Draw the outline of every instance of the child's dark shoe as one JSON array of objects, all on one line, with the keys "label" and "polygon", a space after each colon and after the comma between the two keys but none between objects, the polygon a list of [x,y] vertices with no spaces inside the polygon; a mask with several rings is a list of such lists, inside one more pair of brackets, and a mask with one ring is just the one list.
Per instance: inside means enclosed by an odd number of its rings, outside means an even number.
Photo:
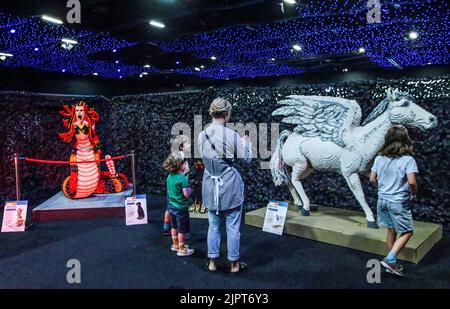
[{"label": "child's dark shoe", "polygon": [[170,229],[166,230],[167,229],[162,229],[160,233],[161,233],[162,236],[170,236],[171,234],[171,233]]},{"label": "child's dark shoe", "polygon": [[403,270],[403,266],[397,263],[398,262],[393,263],[388,260],[389,259],[385,258],[381,261],[381,265],[391,272],[390,273],[403,277],[404,275]]}]

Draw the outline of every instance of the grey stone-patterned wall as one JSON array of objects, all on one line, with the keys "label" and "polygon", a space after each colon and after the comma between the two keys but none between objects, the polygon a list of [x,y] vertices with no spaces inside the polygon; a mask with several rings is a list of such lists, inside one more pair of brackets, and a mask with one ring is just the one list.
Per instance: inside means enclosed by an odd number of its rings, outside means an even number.
[{"label": "grey stone-patterned wall", "polygon": [[[172,126],[178,122],[188,123],[193,129],[194,115],[202,115],[204,124],[209,123],[208,108],[211,101],[219,95],[233,102],[232,122],[249,123],[271,123],[280,119],[272,119],[271,113],[276,107],[276,102],[285,96],[292,94],[300,94],[337,96],[357,100],[361,106],[364,119],[383,98],[387,87],[394,87],[411,93],[418,104],[438,117],[439,123],[438,127],[425,133],[411,128],[410,133],[415,142],[415,156],[420,171],[419,180],[420,197],[418,201],[413,203],[413,212],[416,219],[441,223],[448,229],[450,220],[449,207],[449,165],[448,154],[450,149],[448,112],[450,93],[450,78],[435,78],[420,80],[387,80],[383,81],[282,87],[209,88],[205,90],[180,93],[168,93],[122,96],[106,100],[102,98],[87,99],[100,113],[101,119],[97,127],[103,146],[103,154],[119,155],[134,149],[137,154],[137,174],[139,192],[165,195],[165,174],[161,166],[168,152]],[[69,98],[48,99],[28,94],[0,94],[0,115],[7,121],[0,122],[0,129],[8,134],[7,141],[2,138],[2,158],[7,157],[14,148],[31,156],[64,159],[68,157],[69,146],[58,140],[56,133],[63,129],[58,112],[61,105],[75,102]],[[322,172],[315,172],[303,182],[312,203],[361,210],[341,176],[337,174]],[[269,171],[260,169],[260,160],[256,159],[250,166],[241,168],[246,184],[248,206],[264,206],[269,199],[281,199],[289,197],[287,189],[274,187]],[[58,189],[61,179],[68,173],[62,168],[47,167],[43,169],[29,169],[25,174],[24,186],[30,186],[26,193],[31,201],[43,195],[42,187]],[[10,166],[2,162],[1,178],[8,180],[0,183],[1,200],[10,198],[14,191]],[[363,186],[369,203],[374,210],[376,202],[376,191],[371,188],[367,180],[363,178]],[[118,162],[118,169],[130,175],[128,161]]]}]

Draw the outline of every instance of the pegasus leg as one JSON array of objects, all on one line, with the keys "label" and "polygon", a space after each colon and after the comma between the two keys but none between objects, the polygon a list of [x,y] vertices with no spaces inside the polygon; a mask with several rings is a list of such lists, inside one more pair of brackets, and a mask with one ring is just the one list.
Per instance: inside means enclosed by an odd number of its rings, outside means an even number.
[{"label": "pegasus leg", "polygon": [[310,202],[303,188],[300,178],[304,172],[305,172],[308,167],[307,161],[305,157],[305,160],[299,161],[292,167],[292,183],[300,197],[303,204],[303,207],[299,209],[303,215],[308,216],[310,215]]},{"label": "pegasus leg", "polygon": [[289,181],[289,189],[292,196],[294,200],[294,204],[299,207],[303,205],[302,204],[300,197],[291,181],[290,183]]},{"label": "pegasus leg", "polygon": [[367,221],[368,227],[376,229],[379,227],[376,223],[372,212],[370,208],[365,199],[364,193],[361,184],[359,176],[357,173],[347,173],[343,170],[342,173],[355,197],[363,209],[365,213]]}]

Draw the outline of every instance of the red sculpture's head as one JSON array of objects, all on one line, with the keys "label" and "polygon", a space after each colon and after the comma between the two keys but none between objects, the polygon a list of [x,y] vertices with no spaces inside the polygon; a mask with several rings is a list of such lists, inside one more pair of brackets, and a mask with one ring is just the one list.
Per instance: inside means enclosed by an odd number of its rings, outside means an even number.
[{"label": "red sculpture's head", "polygon": [[59,111],[63,119],[64,126],[68,129],[67,132],[61,133],[59,134],[60,138],[67,142],[71,142],[74,136],[74,129],[75,123],[83,121],[87,121],[89,129],[89,135],[90,139],[94,142],[99,141],[95,131],[95,124],[99,119],[99,115],[94,109],[89,107],[84,101],[80,101],[70,107],[67,105],[64,106],[64,111]]},{"label": "red sculpture's head", "polygon": [[75,116],[77,121],[81,121],[85,119],[86,113],[88,112],[88,108],[87,104],[83,101],[80,101],[76,104],[75,109]]}]

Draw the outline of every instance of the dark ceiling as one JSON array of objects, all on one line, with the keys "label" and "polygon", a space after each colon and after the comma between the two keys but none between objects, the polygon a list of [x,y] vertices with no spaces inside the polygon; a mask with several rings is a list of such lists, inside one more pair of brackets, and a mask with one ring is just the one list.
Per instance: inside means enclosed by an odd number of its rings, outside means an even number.
[{"label": "dark ceiling", "polygon": [[[415,11],[409,12],[405,7],[413,2],[404,0],[390,1],[386,11],[387,21],[394,24],[391,44],[397,44],[398,37],[406,35],[409,30],[419,29],[431,39],[423,39],[420,44],[387,45],[391,29],[386,26],[379,43],[375,38],[367,38],[377,32],[366,25],[365,11],[351,9],[358,4],[366,4],[367,0],[328,0],[333,6],[327,7],[327,1],[307,0],[291,5],[278,0],[81,0],[81,24],[64,24],[78,31],[106,32],[114,37],[134,44],[119,49],[117,55],[107,51],[97,50],[89,55],[89,60],[113,62],[118,60],[125,65],[141,67],[148,63],[155,69],[147,78],[157,80],[165,78],[169,75],[179,81],[219,79],[232,79],[299,74],[303,72],[321,72],[359,69],[372,69],[391,65],[390,57],[402,66],[448,64],[449,27],[448,22],[448,6],[444,0],[425,0],[414,4]],[[0,12],[26,18],[45,14],[63,19],[67,13],[66,0],[31,0],[27,1],[2,1]],[[303,55],[280,51],[284,38],[290,47],[294,38],[305,46]],[[156,19],[167,25],[163,30],[149,25],[150,19]],[[357,47],[371,45],[372,53],[357,53]],[[207,54],[221,56],[214,62],[207,58]],[[195,73],[194,67],[206,66],[205,71]],[[425,4],[421,6],[420,2],[424,2],[436,11],[427,12]],[[436,55],[441,47],[448,49],[444,55]],[[389,50],[394,47],[403,53],[398,55]],[[401,27],[392,22],[397,14]],[[290,26],[297,27],[292,34],[287,35]],[[262,49],[260,53],[249,51],[251,47]],[[123,77],[138,78],[138,74],[131,73]],[[354,15],[360,17],[356,23],[351,23]],[[424,13],[423,20],[413,19]],[[362,26],[368,32],[358,32]],[[248,71],[246,76],[236,71]],[[314,29],[314,36],[306,32]],[[74,75],[87,75],[73,71]],[[434,27],[424,25],[431,23],[435,23]],[[196,48],[197,42],[204,47]],[[29,67],[43,68],[34,64]],[[278,58],[271,59],[271,53]],[[437,16],[444,9],[444,14]],[[325,15],[322,10],[329,10]],[[441,35],[435,30],[440,29]],[[343,33],[346,37],[340,38]],[[239,36],[243,39],[238,42]]]}]

